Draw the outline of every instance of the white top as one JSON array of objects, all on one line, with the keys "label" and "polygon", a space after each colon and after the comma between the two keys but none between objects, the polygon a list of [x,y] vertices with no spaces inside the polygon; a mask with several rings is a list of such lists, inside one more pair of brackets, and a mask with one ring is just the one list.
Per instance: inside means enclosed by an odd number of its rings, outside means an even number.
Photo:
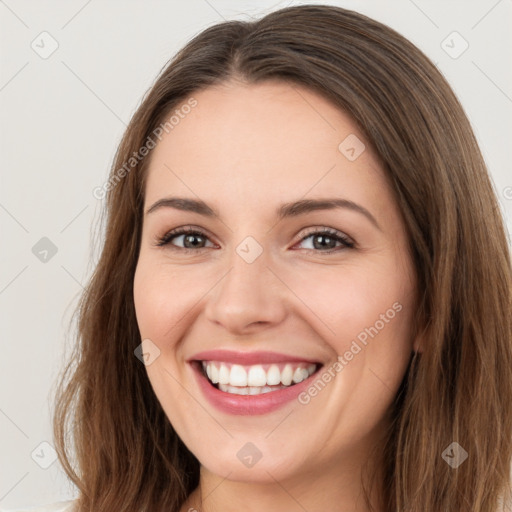
[{"label": "white top", "polygon": [[72,512],[72,506],[78,500],[68,500],[37,507],[13,508],[8,509],[0,508],[0,512]]}]

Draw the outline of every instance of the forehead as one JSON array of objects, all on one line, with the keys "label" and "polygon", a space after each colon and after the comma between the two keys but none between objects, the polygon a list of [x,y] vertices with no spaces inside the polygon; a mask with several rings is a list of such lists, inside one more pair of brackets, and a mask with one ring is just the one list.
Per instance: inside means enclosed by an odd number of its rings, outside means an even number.
[{"label": "forehead", "polygon": [[350,117],[320,95],[305,88],[281,82],[265,82],[257,85],[230,83],[208,88],[192,95],[196,105],[191,108],[181,108],[187,101],[176,107],[168,116],[174,115],[171,131],[164,134],[152,152],[146,185],[146,204],[159,198],[166,193],[198,196],[221,209],[239,200],[247,207],[269,205],[274,201],[319,195],[333,195],[347,196],[354,201],[369,201],[382,209],[391,199],[391,193],[373,150]]}]

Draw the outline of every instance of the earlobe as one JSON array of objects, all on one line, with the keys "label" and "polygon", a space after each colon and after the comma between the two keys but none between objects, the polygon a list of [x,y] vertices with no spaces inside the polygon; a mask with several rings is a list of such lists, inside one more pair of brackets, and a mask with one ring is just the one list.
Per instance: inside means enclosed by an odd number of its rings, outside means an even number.
[{"label": "earlobe", "polygon": [[[425,331],[425,327],[422,328],[417,330],[413,336],[414,336],[414,340],[412,344],[412,351],[417,353],[422,354],[425,346],[426,336]],[[425,325],[420,323],[419,325]]]},{"label": "earlobe", "polygon": [[423,352],[424,342],[424,335],[422,334],[418,334],[415,339],[413,345],[413,352],[422,354],[421,353]]}]

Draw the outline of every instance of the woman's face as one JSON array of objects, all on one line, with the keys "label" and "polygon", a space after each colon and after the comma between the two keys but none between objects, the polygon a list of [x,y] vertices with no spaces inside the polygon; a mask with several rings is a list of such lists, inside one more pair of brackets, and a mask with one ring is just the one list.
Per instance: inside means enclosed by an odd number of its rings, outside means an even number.
[{"label": "woman's face", "polygon": [[[267,482],[334,468],[353,468],[383,431],[383,418],[399,387],[415,344],[411,332],[415,300],[415,281],[403,222],[389,186],[374,154],[351,119],[323,98],[303,88],[277,82],[254,85],[226,84],[194,93],[195,106],[181,110],[152,153],[146,184],[142,241],[134,282],[134,299],[149,380],[174,429],[206,470],[231,480]],[[166,234],[188,227],[194,234]]]}]

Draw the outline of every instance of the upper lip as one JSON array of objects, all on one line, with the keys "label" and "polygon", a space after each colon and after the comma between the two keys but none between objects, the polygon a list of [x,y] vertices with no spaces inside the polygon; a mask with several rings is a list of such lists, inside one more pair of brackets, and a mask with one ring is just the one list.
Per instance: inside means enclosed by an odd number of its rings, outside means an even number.
[{"label": "upper lip", "polygon": [[259,351],[245,352],[221,349],[202,351],[189,358],[189,361],[217,361],[243,365],[267,364],[276,363],[296,362],[313,363],[318,363],[318,360],[275,352],[263,351]]}]

